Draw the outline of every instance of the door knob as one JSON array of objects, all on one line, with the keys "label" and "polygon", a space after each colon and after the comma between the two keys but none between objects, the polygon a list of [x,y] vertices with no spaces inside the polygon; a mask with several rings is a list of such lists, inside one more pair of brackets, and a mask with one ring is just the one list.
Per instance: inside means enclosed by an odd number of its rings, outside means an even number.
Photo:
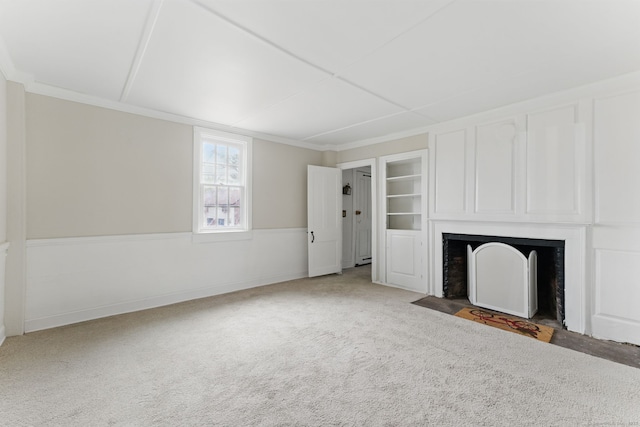
[{"label": "door knob", "polygon": [[361,211],[360,210],[356,210],[355,213],[356,215],[360,215],[361,213]]}]

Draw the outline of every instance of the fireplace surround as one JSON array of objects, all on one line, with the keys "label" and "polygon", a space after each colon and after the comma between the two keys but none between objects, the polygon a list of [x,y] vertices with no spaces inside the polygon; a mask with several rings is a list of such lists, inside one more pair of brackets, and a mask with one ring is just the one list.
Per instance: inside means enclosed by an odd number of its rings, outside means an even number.
[{"label": "fireplace surround", "polygon": [[587,316],[588,308],[586,274],[586,243],[587,229],[586,225],[537,223],[502,223],[473,221],[451,221],[431,220],[432,241],[435,245],[431,248],[434,262],[431,269],[432,285],[430,292],[434,295],[440,297],[450,296],[450,283],[445,287],[444,279],[445,263],[444,250],[442,243],[446,235],[489,236],[494,239],[523,242],[517,239],[528,239],[534,241],[551,241],[559,247],[560,242],[564,242],[564,267],[563,272],[564,290],[560,316],[567,329],[576,332],[585,333],[587,328]]}]

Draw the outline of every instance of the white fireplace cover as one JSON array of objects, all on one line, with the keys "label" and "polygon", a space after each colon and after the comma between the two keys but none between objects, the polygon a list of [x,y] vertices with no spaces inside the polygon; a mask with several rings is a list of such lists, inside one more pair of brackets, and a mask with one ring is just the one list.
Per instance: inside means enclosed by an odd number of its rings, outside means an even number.
[{"label": "white fireplace cover", "polygon": [[491,242],[482,245],[473,250],[470,245],[467,246],[468,260],[468,295],[471,303],[478,306],[530,319],[537,312],[537,254],[535,250],[530,252],[528,259],[518,249],[503,243]]}]

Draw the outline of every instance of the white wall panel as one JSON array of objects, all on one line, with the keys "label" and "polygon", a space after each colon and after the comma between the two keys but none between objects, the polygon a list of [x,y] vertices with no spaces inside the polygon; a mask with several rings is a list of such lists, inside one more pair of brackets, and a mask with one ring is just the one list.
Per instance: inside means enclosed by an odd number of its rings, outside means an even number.
[{"label": "white wall panel", "polygon": [[459,130],[435,135],[434,143],[432,147],[434,151],[432,168],[434,172],[434,210],[435,214],[444,213],[464,213],[466,208],[466,182],[467,170],[465,166],[466,162],[466,130]]},{"label": "white wall panel", "polygon": [[594,278],[592,332],[595,337],[633,343],[640,345],[640,286],[640,226],[609,226],[595,225],[593,229],[594,267]]},{"label": "white wall panel", "polygon": [[475,212],[491,214],[515,214],[516,166],[516,154],[517,128],[514,119],[476,127],[475,144]]},{"label": "white wall panel", "polygon": [[640,192],[637,187],[640,182],[640,90],[616,96],[595,100],[595,124],[594,129],[596,193],[596,223],[640,223]]},{"label": "white wall panel", "polygon": [[640,252],[604,249],[595,249],[595,270],[594,313],[592,320],[592,332],[595,337],[608,339],[640,345],[640,294]]},{"label": "white wall panel", "polygon": [[27,288],[25,330],[31,331],[199,298],[307,276],[306,229],[282,229],[277,230],[253,230],[253,239],[218,243],[193,243],[191,233],[36,240],[29,241],[27,249]]},{"label": "white wall panel", "polygon": [[526,213],[541,215],[574,215],[579,214],[580,179],[584,160],[584,139],[576,123],[577,119],[577,105],[572,105],[527,115],[526,181],[527,192]]},{"label": "white wall panel", "polygon": [[387,230],[387,272],[387,283],[393,285],[421,292],[426,292],[426,280],[423,280],[422,241],[422,234],[420,231],[406,230]]},{"label": "white wall panel", "polygon": [[640,325],[640,252],[632,252],[602,249],[596,249],[596,287],[595,314],[616,317],[636,322]]}]

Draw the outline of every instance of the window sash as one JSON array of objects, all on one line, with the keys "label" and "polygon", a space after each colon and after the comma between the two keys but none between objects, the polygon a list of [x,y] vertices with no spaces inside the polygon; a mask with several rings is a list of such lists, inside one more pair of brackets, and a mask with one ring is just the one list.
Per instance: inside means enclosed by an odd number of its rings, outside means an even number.
[{"label": "window sash", "polygon": [[[201,229],[221,230],[244,229],[246,205],[245,190],[244,186],[232,186],[201,183],[200,188]],[[238,197],[233,197],[238,203],[230,203],[230,196],[233,191],[238,191]],[[220,195],[226,193],[226,201],[220,199]],[[215,195],[206,194],[208,189],[214,191]]]},{"label": "window sash", "polygon": [[[194,205],[194,233],[207,232],[244,231],[250,230],[250,195],[247,185],[250,168],[249,162],[250,158],[251,140],[241,136],[195,128],[194,133],[195,142],[194,147],[194,183],[196,191]],[[230,195],[234,200],[229,200]]]}]

